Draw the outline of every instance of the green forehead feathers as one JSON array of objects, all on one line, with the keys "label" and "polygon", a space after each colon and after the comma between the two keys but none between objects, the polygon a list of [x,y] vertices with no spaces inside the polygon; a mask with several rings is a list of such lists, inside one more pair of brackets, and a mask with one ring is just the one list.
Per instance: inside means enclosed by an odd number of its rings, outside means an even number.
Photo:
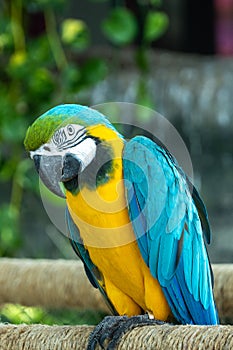
[{"label": "green forehead feathers", "polygon": [[51,109],[36,119],[32,125],[28,128],[24,142],[25,148],[28,151],[33,151],[37,149],[42,145],[48,142],[51,138],[55,131],[59,128],[63,127],[68,124],[78,124],[85,127],[99,124],[103,124],[115,130],[112,125],[102,114],[95,110],[84,106],[73,104],[66,104],[57,106]]}]

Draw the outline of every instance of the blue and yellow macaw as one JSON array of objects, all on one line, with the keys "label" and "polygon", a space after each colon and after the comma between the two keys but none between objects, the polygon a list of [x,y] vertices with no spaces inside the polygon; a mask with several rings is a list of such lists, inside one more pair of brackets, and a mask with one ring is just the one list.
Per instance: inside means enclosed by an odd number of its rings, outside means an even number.
[{"label": "blue and yellow macaw", "polygon": [[213,278],[203,235],[209,244],[210,238],[210,229],[206,209],[198,193],[167,149],[160,144],[142,136],[138,136],[126,142],[109,121],[98,111],[79,105],[69,104],[55,107],[38,118],[28,129],[25,140],[25,147],[33,160],[41,178],[47,187],[57,195],[64,196],[59,183],[64,184],[67,207],[67,222],[71,244],[84,264],[88,276],[92,284],[100,290],[114,314],[131,316],[147,313],[156,319],[164,321],[175,319],[182,324],[218,325],[218,317],[213,296]]}]

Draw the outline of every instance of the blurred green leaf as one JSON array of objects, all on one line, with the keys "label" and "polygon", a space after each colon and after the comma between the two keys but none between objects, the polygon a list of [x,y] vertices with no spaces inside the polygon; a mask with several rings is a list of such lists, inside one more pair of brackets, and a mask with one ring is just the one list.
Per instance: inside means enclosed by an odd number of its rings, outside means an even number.
[{"label": "blurred green leaf", "polygon": [[28,71],[29,67],[28,62],[28,57],[26,52],[24,51],[18,51],[16,52],[15,52],[11,55],[7,69],[11,77],[14,78],[19,79],[24,78],[28,76]]},{"label": "blurred green leaf", "polygon": [[48,39],[46,35],[43,34],[37,38],[35,38],[31,40],[27,48],[28,52],[28,55],[30,60],[31,66],[35,66],[33,65],[40,66],[43,62],[43,65],[52,65],[53,63],[53,59],[51,53],[51,51]]},{"label": "blurred green leaf", "polygon": [[18,248],[20,244],[20,238],[18,224],[19,213],[17,209],[14,206],[6,204],[1,206],[0,210],[1,214],[0,219],[0,228],[1,226],[0,235],[0,255],[2,256],[6,255],[11,256]]},{"label": "blurred green leaf", "polygon": [[104,20],[102,24],[102,28],[103,32],[106,36],[112,43],[120,46],[125,45],[131,43],[134,39],[137,33],[137,23],[135,18],[133,14],[127,9],[122,7],[119,7],[112,10],[109,16]]},{"label": "blurred green leaf", "polygon": [[37,307],[25,307],[20,305],[14,304],[7,304],[2,308],[1,313],[8,321],[9,322],[16,324],[24,323],[28,324],[35,323],[40,323],[41,319],[43,319],[46,315],[45,311],[41,308]]},{"label": "blurred green leaf", "polygon": [[158,7],[162,5],[162,0],[137,0],[137,2],[139,5],[146,6],[150,5]]},{"label": "blurred green leaf", "polygon": [[34,193],[38,195],[40,195],[40,193],[38,175],[35,170],[34,165],[34,163],[30,160],[32,159],[28,159],[28,162],[30,162],[31,168],[27,169],[27,170],[22,178],[22,187],[29,192]]},{"label": "blurred green leaf", "polygon": [[81,74],[81,81],[84,86],[88,85],[92,85],[103,79],[107,74],[108,70],[107,65],[102,59],[96,58],[91,58],[86,61],[82,67]]},{"label": "blurred green leaf", "polygon": [[155,6],[161,6],[162,4],[162,0],[150,0],[150,3]]},{"label": "blurred green leaf", "polygon": [[55,87],[55,83],[53,77],[53,76],[49,70],[45,68],[41,67],[35,69],[28,78],[28,82],[30,95],[31,95],[38,98],[38,97],[42,97],[48,99],[53,91]]},{"label": "blurred green leaf", "polygon": [[65,4],[66,1],[64,0],[36,0],[32,1],[28,0],[24,0],[27,4],[30,9],[38,10],[38,9],[42,10],[48,8],[48,7],[52,8],[57,11],[62,9]]},{"label": "blurred green leaf", "polygon": [[17,324],[23,323],[30,324],[36,324],[38,323],[52,325],[56,324],[59,325],[66,325],[91,324],[89,325],[97,324],[101,321],[106,314],[102,312],[98,312],[91,310],[68,310],[66,309],[62,310],[58,309],[50,310],[46,310],[40,307],[27,307],[17,304],[5,304],[0,311],[0,322],[7,322]]},{"label": "blurred green leaf", "polygon": [[22,141],[25,135],[26,129],[27,129],[27,125],[25,119],[16,116],[15,119],[11,120],[12,121],[6,120],[4,120],[1,126],[2,129],[1,132],[3,140],[3,141],[12,142],[13,145]]},{"label": "blurred green leaf", "polygon": [[62,75],[62,80],[64,89],[70,92],[76,92],[80,85],[81,74],[80,69],[78,66],[71,63],[63,70]]},{"label": "blurred green leaf", "polygon": [[90,40],[90,36],[88,28],[85,23],[84,21],[70,18],[71,19],[65,19],[62,24],[62,28],[61,35],[63,43],[70,46],[71,47],[79,50],[83,50],[87,48],[89,44]]},{"label": "blurred green leaf", "polygon": [[12,39],[11,35],[10,35],[7,33],[0,33],[0,53],[11,46],[12,46]]},{"label": "blurred green leaf", "polygon": [[28,174],[29,170],[31,170],[33,166],[33,162],[28,158],[22,160],[18,163],[17,168],[15,174],[15,179],[19,185],[23,188],[26,186],[27,186],[31,179],[28,178]]},{"label": "blurred green leaf", "polygon": [[164,12],[160,12],[156,11],[154,12],[150,12],[148,13],[145,21],[144,34],[144,40],[147,42],[151,42],[157,39],[158,39],[164,34],[168,27],[169,21],[168,17]]},{"label": "blurred green leaf", "polygon": [[2,11],[1,13],[1,7],[0,9],[0,53],[6,50],[14,48],[13,47],[13,43],[12,28],[10,19],[6,16],[4,16],[4,12]]},{"label": "blurred green leaf", "polygon": [[7,159],[3,159],[1,160],[0,177],[0,181],[2,181],[2,182],[10,180],[15,172],[17,165],[17,164],[16,160],[12,157],[11,158],[6,160]]},{"label": "blurred green leaf", "polygon": [[162,1],[164,0],[136,0],[137,4],[140,6],[147,6],[149,9],[151,5],[154,6],[158,7],[162,5]]},{"label": "blurred green leaf", "polygon": [[89,1],[99,3],[104,2],[108,2],[110,0],[91,0]]}]

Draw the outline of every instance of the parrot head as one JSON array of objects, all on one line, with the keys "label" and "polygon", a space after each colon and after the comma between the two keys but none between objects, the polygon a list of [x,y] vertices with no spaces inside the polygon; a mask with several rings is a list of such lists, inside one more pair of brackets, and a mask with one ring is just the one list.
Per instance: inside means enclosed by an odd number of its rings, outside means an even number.
[{"label": "parrot head", "polygon": [[79,178],[81,173],[85,183],[90,186],[95,186],[99,183],[108,181],[113,170],[113,149],[109,140],[114,138],[123,141],[121,136],[107,119],[102,114],[95,110],[84,106],[72,104],[66,104],[54,107],[36,119],[32,125],[28,128],[24,142],[25,148],[30,154],[30,157],[34,160],[35,166],[43,183],[54,193],[59,196],[65,198],[63,191],[61,190],[60,183],[63,183],[66,190],[76,193],[79,189],[80,183]]}]

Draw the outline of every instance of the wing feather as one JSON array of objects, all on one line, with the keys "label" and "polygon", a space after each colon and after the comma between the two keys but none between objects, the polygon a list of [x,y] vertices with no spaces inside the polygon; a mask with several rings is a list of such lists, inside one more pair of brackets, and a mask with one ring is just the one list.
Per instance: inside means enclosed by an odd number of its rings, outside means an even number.
[{"label": "wing feather", "polygon": [[159,281],[174,315],[180,323],[201,324],[218,324],[218,318],[213,296],[211,277],[211,269],[203,237],[205,235],[208,243],[210,239],[210,231],[206,209],[197,191],[179,166],[176,161],[166,149],[147,138],[141,136],[137,136],[126,144],[123,155],[124,176],[129,212],[140,251],[153,276]]}]

